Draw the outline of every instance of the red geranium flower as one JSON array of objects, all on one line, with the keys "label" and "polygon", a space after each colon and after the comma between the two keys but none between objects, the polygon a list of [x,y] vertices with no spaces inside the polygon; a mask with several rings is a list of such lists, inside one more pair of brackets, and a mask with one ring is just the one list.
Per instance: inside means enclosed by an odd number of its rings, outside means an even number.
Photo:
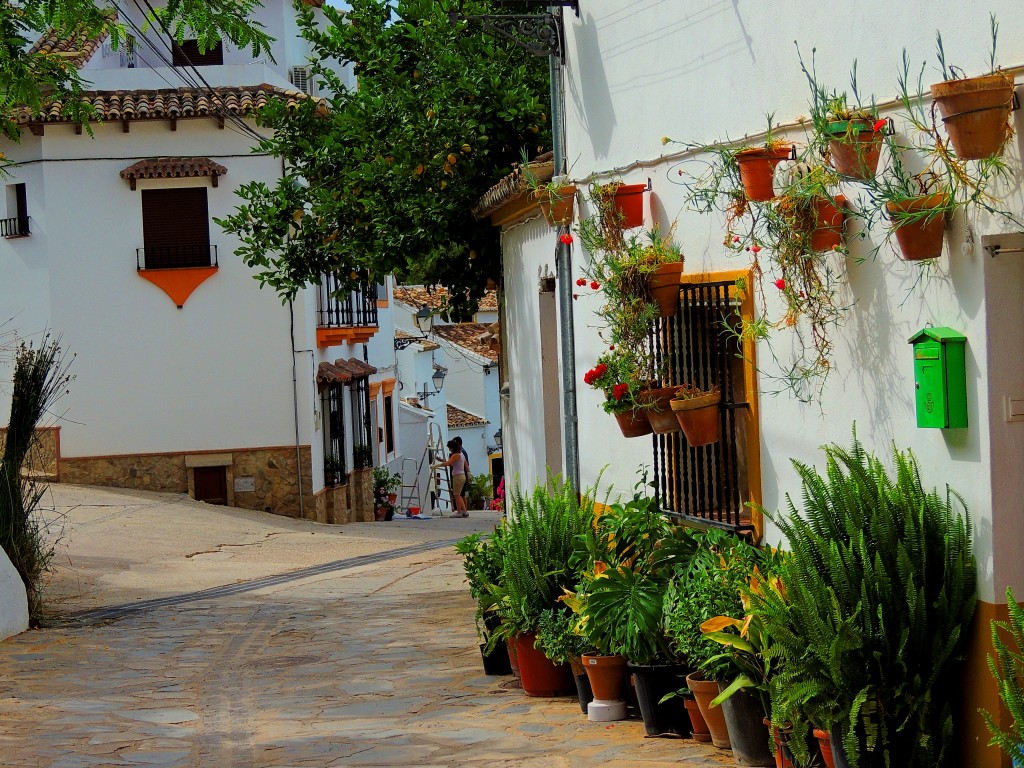
[{"label": "red geranium flower", "polygon": [[620,401],[629,391],[629,385],[624,383],[620,383],[614,385],[612,393],[616,401]]},{"label": "red geranium flower", "polygon": [[576,285],[581,287],[585,285],[587,283],[586,282],[585,278],[581,277],[576,280]]},{"label": "red geranium flower", "polygon": [[591,281],[590,285],[591,289],[596,290],[600,288],[600,284],[596,281]]},{"label": "red geranium flower", "polygon": [[573,243],[573,235],[569,233],[565,233],[560,236],[560,241],[562,244],[569,245]]},{"label": "red geranium flower", "polygon": [[883,118],[881,118],[874,123],[872,127],[873,132],[877,132],[883,128],[886,124],[887,120]]},{"label": "red geranium flower", "polygon": [[752,252],[756,254],[757,253],[761,250],[761,246],[760,246],[756,244],[751,247]]},{"label": "red geranium flower", "polygon": [[779,278],[779,279],[775,281],[775,286],[780,290],[784,290],[786,286],[786,282],[783,278]]}]

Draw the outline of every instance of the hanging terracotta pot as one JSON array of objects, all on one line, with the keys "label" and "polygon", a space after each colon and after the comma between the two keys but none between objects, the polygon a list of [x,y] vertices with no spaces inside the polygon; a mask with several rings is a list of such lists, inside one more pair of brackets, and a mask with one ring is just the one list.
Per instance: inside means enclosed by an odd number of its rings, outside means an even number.
[{"label": "hanging terracotta pot", "polygon": [[653,431],[658,434],[666,434],[680,431],[680,425],[671,404],[678,387],[665,387],[661,388],[641,390],[638,394],[638,402],[650,405],[642,410]]},{"label": "hanging terracotta pot", "polygon": [[621,216],[621,223],[623,228],[628,229],[642,226],[644,221],[643,210],[643,195],[647,188],[646,184],[623,185],[618,186],[614,195],[615,205]]},{"label": "hanging terracotta pot", "polygon": [[671,402],[671,408],[690,446],[698,447],[718,442],[720,431],[719,406],[721,394],[718,390],[698,396],[685,399],[673,398]]},{"label": "hanging terracotta pot", "polygon": [[620,655],[591,655],[583,654],[582,663],[587,675],[595,699],[603,701],[624,701],[627,678],[626,658]]},{"label": "hanging terracotta pot", "polygon": [[629,438],[641,437],[646,435],[650,435],[653,431],[653,427],[647,417],[645,410],[639,409],[631,409],[626,411],[614,414],[614,416],[624,437]]},{"label": "hanging terracotta pot", "polygon": [[520,672],[520,679],[523,691],[527,696],[538,697],[553,697],[570,695],[576,692],[576,687],[569,664],[555,665],[540,651],[535,648],[536,634],[531,632],[516,636],[514,643],[516,656]]},{"label": "hanging terracotta pot", "polygon": [[683,268],[682,261],[663,264],[648,278],[648,290],[652,298],[658,303],[660,311],[662,317],[671,317],[676,314],[679,304],[680,278]]},{"label": "hanging terracotta pot", "polygon": [[689,714],[692,728],[692,738],[699,743],[710,743],[712,739],[710,731],[701,713],[695,698],[688,696],[684,698],[684,705]]},{"label": "hanging terracotta pot", "polygon": [[893,223],[894,234],[900,247],[901,255],[904,260],[912,261],[936,258],[941,255],[945,228],[945,214],[936,210],[948,204],[948,196],[943,193],[936,193],[930,195],[886,203],[887,212]]},{"label": "hanging terracotta pot", "polygon": [[776,148],[762,147],[743,150],[737,153],[735,158],[739,166],[740,175],[747,198],[752,201],[766,201],[774,198],[773,179],[775,168],[780,162],[789,158],[792,150],[792,146],[786,145]]},{"label": "hanging terracotta pot", "polygon": [[813,732],[814,737],[818,740],[821,756],[824,762],[825,768],[834,768],[833,754],[831,744],[831,738],[829,732],[814,727]]},{"label": "hanging terracotta pot", "polygon": [[842,244],[845,215],[845,196],[837,195],[833,198],[822,196],[815,197],[812,202],[814,217],[814,229],[810,238],[810,248],[816,252],[822,252],[833,250]]},{"label": "hanging terracotta pot", "polygon": [[962,159],[979,159],[1001,154],[1011,133],[1009,118],[1013,104],[1014,82],[1012,78],[1000,73],[961,80],[948,80],[931,86],[931,94],[940,111],[947,132],[957,154]]},{"label": "hanging terracotta pot", "polygon": [[686,676],[686,684],[692,693],[702,716],[709,730],[712,744],[716,747],[722,749],[731,749],[728,730],[721,707],[711,707],[710,703],[719,695],[718,682],[706,680],[702,673],[692,673]]},{"label": "hanging terracotta pot", "polygon": [[883,131],[875,130],[873,121],[865,118],[846,121],[833,121],[829,123],[828,132],[835,137],[828,142],[830,164],[840,174],[851,179],[865,181],[873,179],[877,170],[883,138]]},{"label": "hanging terracotta pot", "polygon": [[572,220],[574,211],[575,197],[577,189],[573,184],[562,187],[555,191],[549,191],[545,189],[534,190],[534,196],[549,226],[554,227],[561,225],[568,225]]}]

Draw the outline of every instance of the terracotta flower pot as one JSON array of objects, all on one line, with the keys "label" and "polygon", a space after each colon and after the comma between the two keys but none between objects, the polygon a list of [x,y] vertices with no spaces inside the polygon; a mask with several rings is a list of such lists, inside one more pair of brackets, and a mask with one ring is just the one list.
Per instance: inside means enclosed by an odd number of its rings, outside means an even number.
[{"label": "terracotta flower pot", "polygon": [[531,632],[519,635],[514,639],[515,654],[518,664],[522,688],[526,695],[534,697],[555,697],[576,694],[576,687],[569,664],[555,665],[540,651],[535,648],[536,634]]},{"label": "terracotta flower pot", "polygon": [[549,226],[554,227],[561,225],[567,225],[572,221],[577,188],[573,184],[558,188],[557,192],[551,193],[545,190],[534,190],[534,196]]},{"label": "terracotta flower pot", "polygon": [[816,728],[812,732],[818,741],[822,758],[824,762],[825,768],[834,768],[833,755],[831,745],[831,740],[829,732]]},{"label": "terracotta flower pot", "polygon": [[813,204],[815,227],[810,238],[810,245],[812,250],[818,252],[833,250],[842,244],[845,215],[845,196],[838,195],[833,199],[823,196],[814,199]]},{"label": "terracotta flower pot", "polygon": [[591,655],[583,654],[582,661],[595,699],[605,701],[619,701],[624,700],[627,679],[626,658],[620,655]]},{"label": "terracotta flower pot", "polygon": [[728,731],[723,712],[721,707],[711,707],[710,702],[719,695],[718,682],[705,680],[701,673],[692,673],[686,676],[686,684],[693,694],[700,712],[709,730],[712,744],[716,747],[722,749],[730,749],[731,747]]},{"label": "terracotta flower pot", "polygon": [[1009,118],[1013,103],[1014,79],[1000,73],[985,76],[960,80],[949,80],[931,86],[931,94],[939,109],[949,137],[958,156],[963,159],[978,159],[1001,154],[1011,132]]},{"label": "terracotta flower pot", "polygon": [[874,123],[868,119],[858,119],[849,121],[834,121],[829,124],[829,132],[836,137],[829,141],[829,159],[832,166],[838,173],[850,179],[866,181],[874,178],[879,160],[883,137],[882,131],[873,130]]},{"label": "terracotta flower pot", "polygon": [[695,741],[702,743],[710,743],[712,739],[710,731],[701,713],[698,705],[695,699],[691,697],[686,697],[683,702],[685,707],[689,714],[693,730],[692,737]]},{"label": "terracotta flower pot", "polygon": [[647,189],[647,184],[636,184],[632,185],[620,185],[615,192],[615,205],[621,215],[622,227],[628,229],[642,226],[644,221],[643,210],[644,193]]},{"label": "terracotta flower pot", "polygon": [[948,199],[944,192],[900,201],[886,202],[886,209],[893,224],[894,232],[904,260],[912,261],[936,258],[941,255],[945,228],[945,217],[943,213],[934,213],[935,209],[944,206]]},{"label": "terracotta flower pot", "polygon": [[774,199],[773,177],[776,165],[790,157],[792,147],[787,145],[776,149],[763,147],[744,150],[737,153],[735,157],[739,167],[741,179],[747,198],[752,201],[766,201]]},{"label": "terracotta flower pot", "polygon": [[638,401],[645,404],[650,403],[651,407],[642,410],[654,432],[658,434],[666,434],[680,431],[680,423],[672,409],[671,402],[678,387],[664,387],[662,388],[642,390],[638,393]]},{"label": "terracotta flower pot", "polygon": [[651,296],[658,304],[662,317],[671,317],[676,314],[679,304],[680,278],[683,268],[683,262],[678,262],[662,264],[648,279],[648,290]]},{"label": "terracotta flower pot", "polygon": [[671,408],[688,442],[691,447],[698,447],[710,444],[718,441],[720,432],[719,405],[722,393],[715,391],[699,397],[684,399],[672,398],[671,403]]},{"label": "terracotta flower pot", "polygon": [[644,410],[628,410],[626,411],[614,414],[614,416],[624,437],[628,438],[641,437],[653,433],[653,428]]}]

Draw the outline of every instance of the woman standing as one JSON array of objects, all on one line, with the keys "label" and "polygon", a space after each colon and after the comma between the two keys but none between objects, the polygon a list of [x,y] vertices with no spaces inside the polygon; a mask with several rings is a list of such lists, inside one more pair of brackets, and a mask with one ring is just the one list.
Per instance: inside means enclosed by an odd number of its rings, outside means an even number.
[{"label": "woman standing", "polygon": [[456,440],[449,440],[446,445],[451,455],[447,461],[435,464],[434,468],[447,467],[451,469],[452,483],[451,493],[456,510],[454,517],[465,518],[469,516],[466,506],[466,502],[462,492],[466,482],[466,472],[467,462]]}]

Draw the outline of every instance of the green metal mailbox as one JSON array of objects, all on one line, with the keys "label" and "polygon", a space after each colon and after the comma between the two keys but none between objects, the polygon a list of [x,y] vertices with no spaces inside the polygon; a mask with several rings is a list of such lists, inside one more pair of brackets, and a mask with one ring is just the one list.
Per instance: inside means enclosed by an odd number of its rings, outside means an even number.
[{"label": "green metal mailbox", "polygon": [[935,428],[950,429],[967,427],[966,365],[965,336],[947,327],[929,327],[923,329],[909,339],[914,351],[917,426],[923,428]]}]

